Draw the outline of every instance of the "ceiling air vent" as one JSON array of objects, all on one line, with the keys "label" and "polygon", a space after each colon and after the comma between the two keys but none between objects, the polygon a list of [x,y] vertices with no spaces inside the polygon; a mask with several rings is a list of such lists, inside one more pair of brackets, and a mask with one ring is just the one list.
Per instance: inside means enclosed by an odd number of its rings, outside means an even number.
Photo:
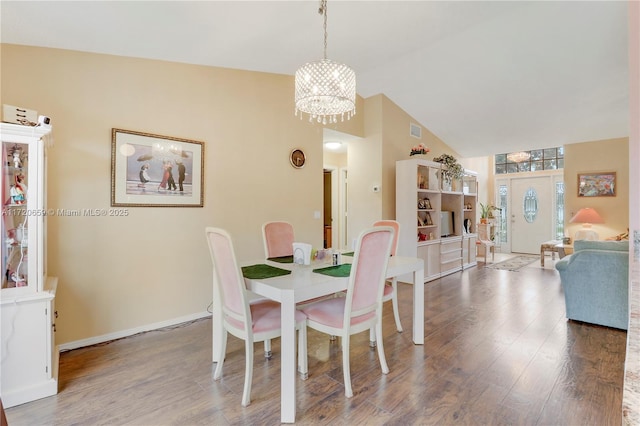
[{"label": "ceiling air vent", "polygon": [[416,124],[410,123],[410,136],[414,137],[418,139],[421,139],[421,133],[422,129],[421,126],[420,126]]}]

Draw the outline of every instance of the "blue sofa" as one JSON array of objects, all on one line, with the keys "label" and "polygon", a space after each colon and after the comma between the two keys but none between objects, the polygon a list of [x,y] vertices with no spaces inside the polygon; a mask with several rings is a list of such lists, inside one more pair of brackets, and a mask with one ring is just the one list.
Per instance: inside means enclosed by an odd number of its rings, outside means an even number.
[{"label": "blue sofa", "polygon": [[610,327],[627,330],[628,326],[628,295],[629,241],[595,241],[577,240],[574,244],[574,253],[558,261],[555,267],[559,271],[565,296],[566,314],[568,319]]}]

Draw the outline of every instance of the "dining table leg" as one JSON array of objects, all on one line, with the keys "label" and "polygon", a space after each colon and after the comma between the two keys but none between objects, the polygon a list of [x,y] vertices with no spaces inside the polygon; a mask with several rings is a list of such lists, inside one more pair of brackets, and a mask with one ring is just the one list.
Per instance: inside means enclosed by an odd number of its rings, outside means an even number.
[{"label": "dining table leg", "polygon": [[281,423],[295,423],[296,411],[296,373],[297,369],[296,354],[296,329],[295,314],[296,306],[293,291],[283,291],[281,302],[281,398]]},{"label": "dining table leg", "polygon": [[414,292],[413,297],[413,342],[417,345],[424,345],[424,300],[425,296],[424,293],[424,269],[417,269],[413,274],[414,283],[413,288]]}]

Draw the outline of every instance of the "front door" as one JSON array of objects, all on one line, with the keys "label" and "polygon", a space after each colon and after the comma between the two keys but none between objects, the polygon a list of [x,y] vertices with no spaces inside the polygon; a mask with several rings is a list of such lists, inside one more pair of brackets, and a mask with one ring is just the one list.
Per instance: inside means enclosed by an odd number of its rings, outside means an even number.
[{"label": "front door", "polygon": [[511,178],[511,187],[510,218],[511,222],[511,252],[536,254],[540,252],[540,244],[553,239],[553,230],[552,223],[553,217],[552,176],[542,177]]}]

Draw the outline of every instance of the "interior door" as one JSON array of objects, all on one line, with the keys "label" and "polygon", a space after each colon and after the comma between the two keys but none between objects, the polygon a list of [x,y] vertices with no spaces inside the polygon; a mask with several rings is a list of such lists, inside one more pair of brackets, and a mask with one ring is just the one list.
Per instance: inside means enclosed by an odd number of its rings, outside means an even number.
[{"label": "interior door", "polygon": [[511,233],[511,252],[536,254],[540,252],[541,243],[553,239],[552,220],[553,214],[552,183],[550,175],[542,177],[511,178],[511,201],[510,205]]}]

